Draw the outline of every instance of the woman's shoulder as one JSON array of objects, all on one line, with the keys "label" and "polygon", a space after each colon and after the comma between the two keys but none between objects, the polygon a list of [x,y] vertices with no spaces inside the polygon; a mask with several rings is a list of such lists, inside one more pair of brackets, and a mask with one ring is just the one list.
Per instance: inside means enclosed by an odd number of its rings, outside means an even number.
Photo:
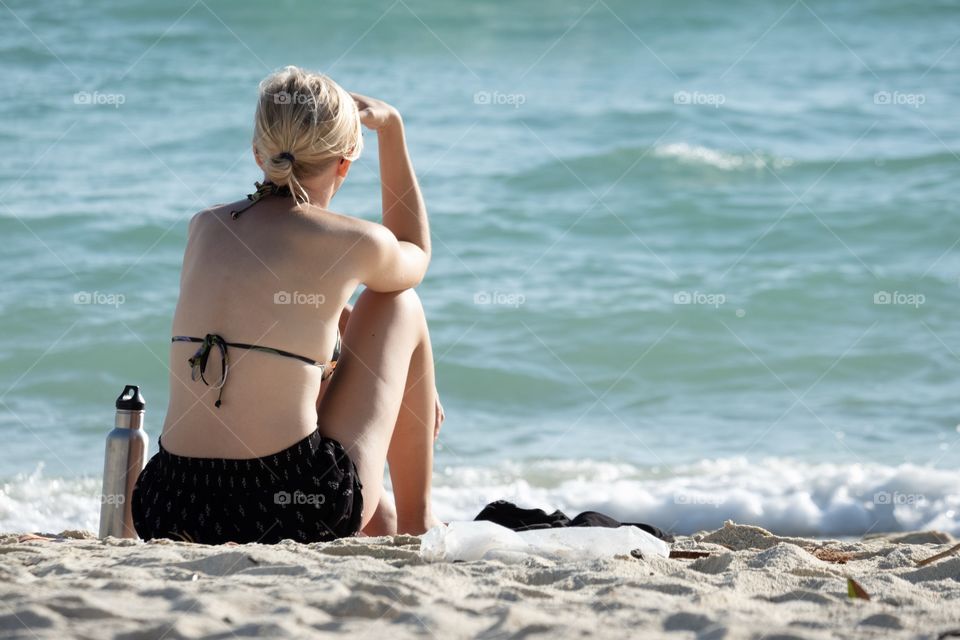
[{"label": "woman's shoulder", "polygon": [[303,205],[299,208],[297,218],[307,227],[315,230],[320,233],[336,233],[355,237],[369,235],[374,228],[383,226],[357,216],[339,212],[311,205]]},{"label": "woman's shoulder", "polygon": [[233,202],[214,204],[194,213],[191,217],[188,224],[188,229],[191,233],[198,227],[206,223],[218,220],[222,223],[226,222],[234,218],[235,214],[240,213],[244,213],[251,205],[249,198],[245,198]]},{"label": "woman's shoulder", "polygon": [[[287,227],[284,233],[290,236],[291,241],[302,240],[309,242],[321,236],[326,237],[335,236],[352,243],[362,243],[366,240],[375,241],[385,232],[390,233],[384,226],[376,222],[357,216],[307,204],[290,211],[285,217]],[[216,204],[196,212],[189,221],[188,232],[190,236],[202,227],[213,223],[217,227],[229,222],[234,211],[248,203],[247,199],[234,202]]]},{"label": "woman's shoulder", "polygon": [[382,224],[356,216],[317,207],[300,207],[303,222],[310,228],[310,232],[296,234],[301,238],[335,237],[349,248],[349,253],[363,263],[375,259],[385,251],[385,246],[396,243],[396,238],[392,232]]},{"label": "woman's shoulder", "polygon": [[240,200],[235,202],[229,203],[214,204],[197,212],[192,215],[188,224],[188,229],[192,231],[196,226],[208,220],[221,215],[225,215],[229,216],[231,211],[235,210],[246,202],[246,200]]}]

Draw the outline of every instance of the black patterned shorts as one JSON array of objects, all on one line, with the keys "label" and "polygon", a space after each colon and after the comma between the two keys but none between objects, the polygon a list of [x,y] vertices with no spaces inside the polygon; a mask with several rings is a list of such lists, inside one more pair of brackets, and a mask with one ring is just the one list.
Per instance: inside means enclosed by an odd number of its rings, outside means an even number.
[{"label": "black patterned shorts", "polygon": [[164,449],[161,441],[159,453],[152,457],[138,478],[131,503],[135,529],[142,539],[165,538],[209,544],[258,542],[272,544],[288,538],[302,543],[327,541],[356,534],[360,527],[363,507],[362,486],[356,466],[340,443],[316,432],[288,448],[271,455],[250,459],[195,458],[175,455]]}]

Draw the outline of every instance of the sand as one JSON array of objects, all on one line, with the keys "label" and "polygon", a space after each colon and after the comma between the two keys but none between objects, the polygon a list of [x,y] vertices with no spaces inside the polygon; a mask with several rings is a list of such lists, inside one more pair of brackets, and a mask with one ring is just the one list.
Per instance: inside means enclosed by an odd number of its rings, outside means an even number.
[{"label": "sand", "polygon": [[[520,562],[427,563],[420,558],[418,536],[352,538],[324,544],[234,545],[209,547],[169,541],[98,540],[88,532],[64,532],[47,540],[18,535],[0,535],[0,637],[5,638],[271,638],[339,637],[376,638],[551,638],[560,637],[659,638],[937,638],[954,629],[960,638],[960,554],[952,554],[922,567],[916,562],[945,551],[956,543],[947,535],[929,531],[843,542],[778,537],[758,528],[729,523],[720,530],[677,539],[672,549],[710,554],[699,558],[644,559],[628,556],[576,562],[531,557]],[[853,577],[871,599],[849,598],[847,577]]]}]

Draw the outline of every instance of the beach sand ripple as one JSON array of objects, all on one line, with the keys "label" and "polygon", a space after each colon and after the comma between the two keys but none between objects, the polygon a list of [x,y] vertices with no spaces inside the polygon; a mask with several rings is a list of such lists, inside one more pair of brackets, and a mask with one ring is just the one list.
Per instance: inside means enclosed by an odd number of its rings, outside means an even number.
[{"label": "beach sand ripple", "polygon": [[[678,539],[672,549],[704,557],[639,559],[629,556],[576,562],[530,557],[519,562],[482,561],[432,564],[420,559],[418,536],[343,539],[325,544],[233,545],[210,547],[170,541],[144,543],[112,539],[101,541],[87,533],[73,531],[56,536],[0,535],[0,638],[222,639],[255,637],[288,638],[348,635],[352,638],[496,638],[617,637],[725,639],[934,637],[960,627],[960,556],[950,555],[922,566],[917,562],[948,550],[956,541],[940,532],[920,532],[855,540],[820,540],[780,537],[760,528],[728,523],[721,529]],[[853,578],[871,598],[854,600],[848,594],[848,578]]]}]

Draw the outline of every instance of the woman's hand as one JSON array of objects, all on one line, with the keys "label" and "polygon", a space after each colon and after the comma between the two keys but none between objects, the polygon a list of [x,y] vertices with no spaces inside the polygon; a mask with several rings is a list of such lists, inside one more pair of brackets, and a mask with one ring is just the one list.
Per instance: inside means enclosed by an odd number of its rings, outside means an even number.
[{"label": "woman's hand", "polygon": [[384,101],[354,93],[350,93],[351,97],[355,100],[359,112],[361,124],[366,127],[372,130],[378,130],[388,125],[400,121],[400,115],[397,109]]},{"label": "woman's hand", "polygon": [[435,392],[435,410],[436,414],[435,418],[434,441],[436,441],[439,435],[440,428],[445,418],[444,410],[440,402],[438,392]]}]

